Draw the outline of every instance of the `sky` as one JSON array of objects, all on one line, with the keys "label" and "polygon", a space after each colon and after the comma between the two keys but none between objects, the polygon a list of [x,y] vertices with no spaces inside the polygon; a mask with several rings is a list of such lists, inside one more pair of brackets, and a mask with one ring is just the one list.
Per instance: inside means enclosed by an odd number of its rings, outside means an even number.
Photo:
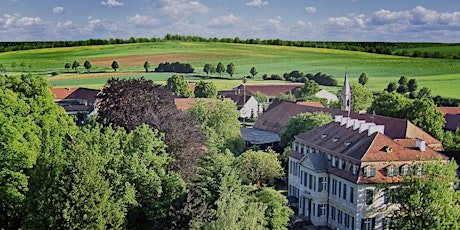
[{"label": "sky", "polygon": [[162,38],[167,34],[192,35],[208,38],[213,37],[221,38],[225,37],[246,39],[251,38],[314,41],[375,41],[398,42],[437,42],[456,43],[460,42],[460,0],[454,0],[1,0],[0,11],[0,41],[53,41],[121,38],[123,39],[144,37],[148,38],[157,37]]}]

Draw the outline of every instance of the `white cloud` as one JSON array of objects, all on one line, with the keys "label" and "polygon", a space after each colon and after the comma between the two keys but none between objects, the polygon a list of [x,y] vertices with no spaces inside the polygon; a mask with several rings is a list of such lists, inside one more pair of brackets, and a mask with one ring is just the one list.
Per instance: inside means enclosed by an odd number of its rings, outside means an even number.
[{"label": "white cloud", "polygon": [[64,10],[64,8],[59,6],[55,7],[54,6],[53,11],[54,13],[59,14],[63,12]]},{"label": "white cloud", "polygon": [[119,2],[116,0],[106,0],[108,1],[103,1],[102,0],[101,5],[111,7],[117,7],[125,5],[123,4],[125,3]]},{"label": "white cloud", "polygon": [[316,8],[314,7],[306,7],[305,10],[308,14],[314,14],[316,12]]},{"label": "white cloud", "polygon": [[242,20],[242,19],[232,14],[228,15],[215,18],[214,18],[210,21],[209,25],[214,26],[233,26],[241,22]]},{"label": "white cloud", "polygon": [[250,2],[248,2],[247,1],[246,6],[256,7],[260,7],[268,5],[268,1],[258,0],[254,0]]},{"label": "white cloud", "polygon": [[158,20],[154,18],[148,16],[136,14],[135,16],[129,17],[128,16],[127,21],[134,24],[135,25],[143,27],[149,27],[154,26],[158,24]]},{"label": "white cloud", "polygon": [[186,16],[196,14],[203,14],[208,12],[210,10],[205,6],[197,1],[175,0],[164,0],[159,4],[161,5],[160,10],[163,14],[172,16],[173,17],[182,16]]},{"label": "white cloud", "polygon": [[16,14],[12,15],[8,14],[6,14],[4,15],[5,19],[1,19],[0,21],[3,22],[3,26],[4,28],[15,27],[28,27],[40,25],[42,24],[42,19],[39,17],[20,17],[20,15]]}]

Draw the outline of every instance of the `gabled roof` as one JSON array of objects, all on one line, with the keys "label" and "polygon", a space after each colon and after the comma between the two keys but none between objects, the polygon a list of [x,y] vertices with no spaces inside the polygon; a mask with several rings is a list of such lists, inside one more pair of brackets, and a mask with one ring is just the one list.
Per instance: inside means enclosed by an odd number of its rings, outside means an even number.
[{"label": "gabled roof", "polygon": [[215,101],[219,99],[213,98],[174,98],[174,102],[177,108],[184,111],[188,109],[198,100]]},{"label": "gabled roof", "polygon": [[247,94],[253,94],[256,92],[260,92],[266,95],[271,98],[275,97],[281,94],[288,94],[289,92],[293,92],[294,90],[298,88],[302,88],[304,85],[304,83],[284,83],[282,84],[245,84],[245,86],[241,85],[235,88],[235,90],[240,90],[241,94],[245,87],[245,89]]},{"label": "gabled roof", "polygon": [[245,103],[249,101],[249,99],[253,96],[249,95],[245,95],[245,97],[242,95],[234,95],[230,94],[224,97],[226,99],[230,99],[236,103],[237,107],[238,111],[239,110],[243,107]]},{"label": "gabled roof", "polygon": [[310,106],[314,107],[325,108],[325,107],[321,102],[313,101],[305,101],[301,102],[297,102],[297,104],[302,105]]},{"label": "gabled roof", "polygon": [[444,130],[453,131],[454,133],[459,126],[460,128],[460,107],[437,107],[438,110],[443,113],[446,122],[444,126]]},{"label": "gabled roof", "polygon": [[327,159],[325,154],[311,153],[307,153],[300,162],[301,165],[308,168],[318,172],[325,171],[327,171],[328,167],[328,164]]},{"label": "gabled roof", "polygon": [[[255,124],[254,127],[259,129],[278,133],[282,131],[287,122],[293,117],[304,112],[319,112],[321,111],[329,113],[334,116],[337,115],[348,116],[347,112],[342,110],[326,108],[321,108],[310,106],[300,105],[293,102],[281,101],[281,102],[269,107],[264,113],[260,115]],[[441,142],[407,120],[371,114],[361,114],[350,112],[350,117],[354,119],[364,120],[368,122],[373,122],[378,125],[385,125],[385,134],[393,139],[417,138],[426,141],[427,144],[431,146],[437,146],[437,150],[442,150],[442,146]]]},{"label": "gabled roof", "polygon": [[50,89],[51,93],[55,96],[55,101],[67,100],[71,99],[76,100],[85,100],[91,102],[92,102],[96,101],[96,97],[100,90],[91,89],[87,88],[52,88]]}]

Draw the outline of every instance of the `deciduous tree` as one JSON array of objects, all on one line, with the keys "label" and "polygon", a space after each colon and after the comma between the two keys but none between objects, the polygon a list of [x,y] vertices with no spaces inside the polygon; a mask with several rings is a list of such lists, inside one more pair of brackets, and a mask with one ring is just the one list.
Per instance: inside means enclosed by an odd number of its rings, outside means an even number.
[{"label": "deciduous tree", "polygon": [[282,169],[281,163],[278,159],[279,154],[270,149],[267,151],[259,151],[249,150],[243,153],[237,158],[236,163],[238,169],[238,173],[242,176],[243,179],[248,180],[250,184],[259,186],[260,185],[267,183],[270,178],[281,178],[284,174],[283,167]]},{"label": "deciduous tree", "polygon": [[235,65],[233,63],[229,63],[227,66],[226,71],[230,76],[231,77],[233,77],[233,75],[235,71]]},{"label": "deciduous tree", "polygon": [[[405,177],[402,183],[395,189],[389,190],[388,194],[390,198],[398,207],[392,214],[390,224],[391,229],[460,229],[460,206],[458,206],[460,199],[458,190],[454,190],[454,186],[458,183],[456,172],[457,166],[453,160],[447,163],[439,161],[433,162],[428,162],[421,165],[423,174],[422,176],[412,175]],[[413,171],[418,170],[419,164],[413,167]]]},{"label": "deciduous tree", "polygon": [[196,84],[194,93],[196,98],[217,98],[218,93],[217,88],[213,82],[209,82],[201,81]]},{"label": "deciduous tree", "polygon": [[386,91],[390,93],[394,92],[397,88],[397,83],[395,82],[390,82],[385,90]]},{"label": "deciduous tree", "polygon": [[173,75],[172,77],[168,78],[167,82],[166,89],[172,92],[176,95],[181,95],[185,97],[192,98],[194,97],[194,92],[192,91],[186,78],[184,75]]},{"label": "deciduous tree", "polygon": [[216,70],[215,71],[220,74],[219,75],[221,78],[222,73],[225,72],[225,68],[223,64],[220,62],[217,64]]},{"label": "deciduous tree", "polygon": [[351,85],[352,95],[352,104],[351,102],[352,107],[352,111],[357,111],[366,110],[371,104],[373,100],[373,96],[372,92],[361,84],[353,84]]},{"label": "deciduous tree", "polygon": [[114,60],[111,65],[111,68],[116,72],[119,67],[119,65],[117,61],[115,60]]},{"label": "deciduous tree", "polygon": [[366,73],[362,73],[359,78],[359,83],[364,86],[368,83],[368,77]]},{"label": "deciduous tree", "polygon": [[198,122],[201,126],[201,130],[204,132],[207,138],[207,145],[211,151],[223,151],[227,149],[237,155],[241,153],[244,147],[244,142],[241,136],[240,128],[240,124],[238,119],[239,115],[234,102],[230,100],[216,101],[198,100],[194,104],[188,111],[191,115],[195,116]]},{"label": "deciduous tree", "polygon": [[256,76],[258,72],[256,68],[257,67],[252,67],[250,70],[250,72],[253,78],[255,77],[255,74]]},{"label": "deciduous tree", "polygon": [[280,146],[283,147],[289,146],[294,139],[294,136],[311,130],[331,122],[333,121],[331,114],[322,112],[317,112],[311,113],[307,112],[305,113],[301,113],[293,117],[288,121],[286,125],[280,133],[280,139],[281,137]]},{"label": "deciduous tree", "polygon": [[86,68],[88,73],[89,73],[91,68],[92,68],[92,66],[90,62],[91,61],[86,60],[84,63],[84,67]]},{"label": "deciduous tree", "polygon": [[150,67],[150,63],[147,61],[146,61],[143,66],[146,72],[148,72]]},{"label": "deciduous tree", "polygon": [[77,72],[77,68],[80,66],[79,62],[75,61],[72,63],[72,69],[76,70],[74,71]]}]

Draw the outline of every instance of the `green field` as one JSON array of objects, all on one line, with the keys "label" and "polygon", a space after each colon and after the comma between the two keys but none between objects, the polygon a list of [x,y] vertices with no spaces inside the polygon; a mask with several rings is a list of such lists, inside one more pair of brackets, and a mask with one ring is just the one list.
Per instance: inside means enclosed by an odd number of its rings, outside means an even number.
[{"label": "green field", "polygon": [[[460,98],[460,60],[448,59],[435,59],[413,58],[329,49],[276,46],[223,43],[209,43],[179,42],[169,41],[167,42],[61,48],[45,49],[0,53],[0,63],[8,70],[7,74],[13,74],[23,72],[30,72],[34,74],[43,74],[48,71],[55,71],[61,74],[48,78],[52,86],[61,87],[72,87],[79,86],[95,88],[100,88],[111,77],[116,75],[110,67],[111,60],[117,60],[120,66],[116,77],[144,77],[158,83],[164,83],[171,73],[146,73],[142,66],[145,61],[149,61],[153,69],[158,63],[167,61],[172,62],[178,61],[192,64],[198,74],[204,74],[202,70],[205,63],[210,63],[216,65],[220,60],[225,65],[231,62],[235,63],[236,69],[234,80],[212,80],[221,89],[228,89],[240,84],[242,76],[249,75],[250,68],[254,66],[259,70],[255,78],[248,82],[266,83],[261,78],[263,74],[281,74],[295,70],[307,73],[323,72],[334,76],[341,83],[346,71],[352,83],[356,83],[360,74],[365,71],[370,78],[368,87],[375,92],[380,92],[392,81],[396,82],[401,75],[417,79],[419,87],[427,86],[432,90],[432,94],[444,97]],[[65,73],[64,66],[66,62],[72,63],[76,59],[80,64],[79,73]],[[92,64],[92,72],[102,72],[86,74],[83,64],[85,60],[90,60]],[[14,68],[10,67],[13,62],[20,63],[25,62],[27,67],[23,69],[19,67]],[[452,47],[456,53],[459,47]]]}]

